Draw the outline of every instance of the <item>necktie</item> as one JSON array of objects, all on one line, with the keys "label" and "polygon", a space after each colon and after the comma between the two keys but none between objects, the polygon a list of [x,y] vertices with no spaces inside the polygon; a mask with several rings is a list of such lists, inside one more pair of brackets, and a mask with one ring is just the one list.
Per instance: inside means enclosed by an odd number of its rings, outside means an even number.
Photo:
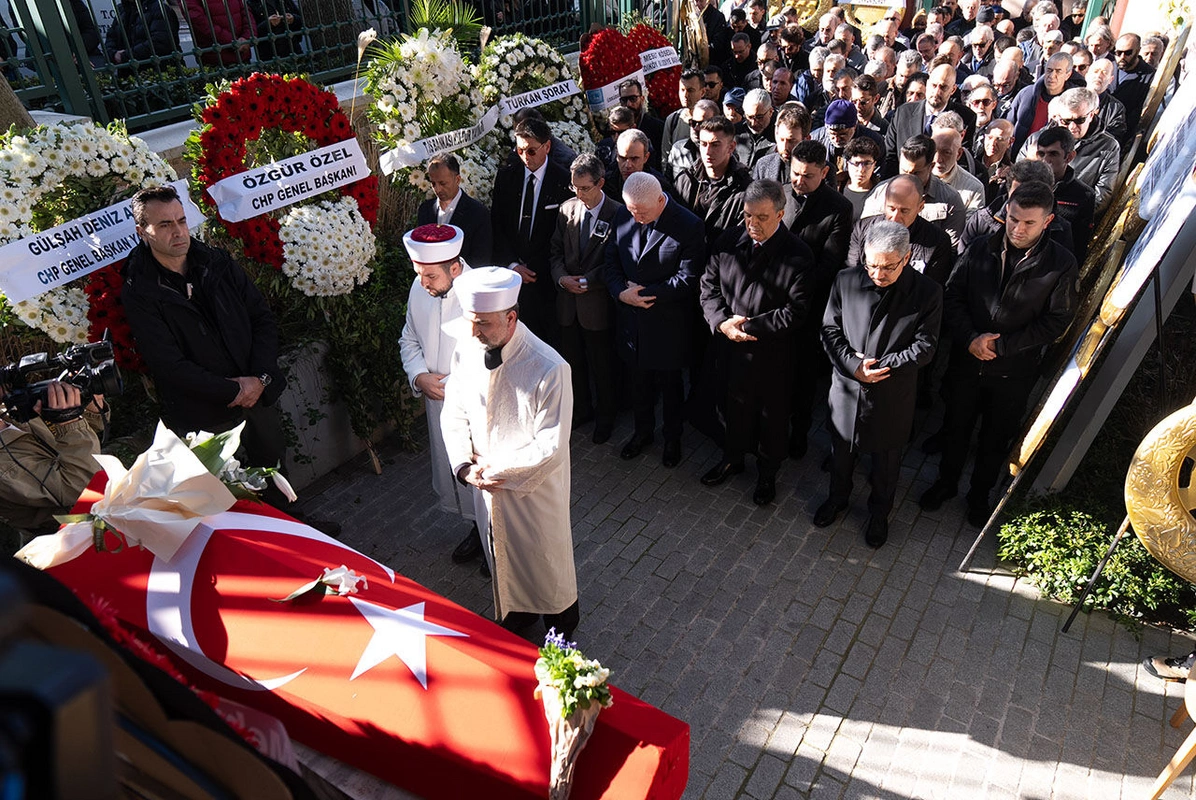
[{"label": "necktie", "polygon": [[581,246],[584,248],[588,243],[592,229],[592,216],[591,212],[587,211],[583,214],[583,219],[581,227]]},{"label": "necktie", "polygon": [[519,234],[524,241],[530,241],[534,211],[535,175],[529,172],[525,186],[519,230]]},{"label": "necktie", "polygon": [[938,115],[933,113],[927,116],[924,133],[927,135],[930,135],[932,130],[932,126],[934,122]]},{"label": "necktie", "polygon": [[652,223],[640,225],[639,231],[638,254],[642,255],[646,247],[651,234]]}]

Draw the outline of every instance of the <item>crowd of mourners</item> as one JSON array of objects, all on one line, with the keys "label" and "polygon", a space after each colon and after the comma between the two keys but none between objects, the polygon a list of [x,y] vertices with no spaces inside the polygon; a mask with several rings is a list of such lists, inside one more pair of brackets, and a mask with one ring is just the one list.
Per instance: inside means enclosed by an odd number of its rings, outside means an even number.
[{"label": "crowd of mourners", "polygon": [[[1085,7],[1031,1],[1017,19],[999,6],[952,0],[909,18],[892,9],[870,30],[858,30],[834,7],[808,36],[791,7],[767,21],[765,0],[703,5],[710,67],[683,70],[677,87],[682,108],[660,119],[636,79],[619,84],[619,102],[599,120],[607,134],[594,153],[577,155],[555,136],[534,108],[518,114],[513,152],[497,177],[487,213],[453,214],[464,198],[457,161],[450,153],[432,158],[428,172],[437,193],[421,211],[420,223],[450,221],[464,229],[466,262],[508,266],[522,275],[519,318],[572,365],[574,429],[593,422],[593,442],[607,442],[621,406],[634,409],[634,432],[619,451],[623,459],[637,459],[657,436],[656,407],[661,404],[662,465],[678,465],[685,425],[719,442],[723,456],[700,480],[711,487],[742,471],[750,454],[758,468],[754,503],[772,503],[782,461],[804,457],[816,407],[825,400],[833,450],[823,463],[831,486],[813,521],[829,527],[847,507],[857,456],[870,455],[867,542],[878,547],[886,541],[903,448],[922,433],[921,449],[942,455],[936,482],[918,498],[923,510],[936,510],[956,495],[978,429],[966,501],[970,523],[981,527],[992,513],[992,495],[1049,348],[1068,330],[1078,306],[1078,276],[1097,222],[1112,201],[1123,156],[1140,128],[1143,107],[1168,41],[1163,35],[1113,34],[1103,18],[1085,22]],[[915,411],[944,405],[940,430],[914,431]]]}]

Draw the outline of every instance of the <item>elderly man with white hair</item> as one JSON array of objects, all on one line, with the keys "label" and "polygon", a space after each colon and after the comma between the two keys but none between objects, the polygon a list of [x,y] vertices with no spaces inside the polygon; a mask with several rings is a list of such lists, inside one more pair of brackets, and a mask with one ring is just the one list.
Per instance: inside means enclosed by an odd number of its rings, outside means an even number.
[{"label": "elderly man with white hair", "polygon": [[969,51],[961,63],[974,75],[981,75],[991,80],[996,63],[994,43],[995,37],[992,28],[986,25],[978,25],[968,35],[967,42]]},{"label": "elderly man with white hair", "polygon": [[1098,95],[1099,105],[1098,119],[1104,130],[1116,139],[1124,151],[1128,145],[1130,138],[1130,133],[1126,119],[1126,110],[1124,104],[1114,96],[1111,87],[1116,75],[1116,66],[1110,59],[1098,59],[1091,64],[1085,75],[1086,87]]},{"label": "elderly man with white hair", "polygon": [[961,135],[962,121],[955,112],[947,112],[938,118],[932,126],[931,136],[936,146],[932,170],[932,174],[957,191],[965,204],[966,213],[969,217],[985,205],[985,194],[984,185],[975,177],[959,165],[959,159],[966,153]]},{"label": "elderly man with white hair", "polygon": [[[1085,88],[1072,88],[1051,101],[1049,109],[1051,122],[1068,129],[1076,141],[1074,160],[1070,163],[1075,179],[1093,189],[1096,194],[1096,214],[1100,214],[1108,201],[1112,199],[1121,159],[1120,147],[1116,139],[1101,129],[1097,116],[1099,100],[1095,92]],[[1018,153],[1019,160],[1032,157],[1032,148],[1036,148],[1036,137],[1032,135]]]},{"label": "elderly man with white hair", "polygon": [[759,160],[774,150],[774,110],[771,94],[761,89],[754,89],[746,93],[743,104],[743,111],[747,128],[736,136],[736,157],[745,168],[751,170]]},{"label": "elderly man with white hair", "polygon": [[869,547],[880,548],[888,539],[888,520],[896,494],[903,448],[909,440],[915,411],[919,369],[931,364],[936,349],[943,308],[943,290],[937,283],[910,267],[911,250],[908,230],[902,224],[885,220],[871,225],[864,240],[865,264],[848,267],[837,274],[823,318],[821,340],[834,369],[829,399],[832,452],[829,494],[812,519],[817,527],[830,527],[849,504],[855,462],[860,455],[869,454],[871,494],[868,501],[869,515],[864,538]]},{"label": "elderly man with white hair", "polygon": [[690,337],[698,279],[705,265],[705,229],[702,221],[680,203],[667,198],[657,180],[644,172],[629,176],[623,186],[625,208],[619,209],[612,224],[613,234],[607,239],[605,277],[608,289],[616,301],[616,347],[627,368],[633,396],[635,420],[634,433],[619,455],[626,460],[635,458],[654,440],[656,398],[663,395],[663,467],[675,467],[680,461],[684,390],[681,370],[690,363]]}]

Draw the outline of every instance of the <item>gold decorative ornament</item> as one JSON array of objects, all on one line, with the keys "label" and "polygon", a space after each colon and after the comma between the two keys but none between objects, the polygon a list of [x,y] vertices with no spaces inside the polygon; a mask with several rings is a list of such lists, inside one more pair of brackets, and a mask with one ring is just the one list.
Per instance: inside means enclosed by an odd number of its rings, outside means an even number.
[{"label": "gold decorative ornament", "polygon": [[856,0],[856,2],[840,3],[849,22],[860,28],[862,33],[880,21],[890,9],[900,7],[886,0]]},{"label": "gold decorative ornament", "polygon": [[792,4],[799,13],[799,24],[803,29],[810,30],[816,29],[822,15],[828,12],[832,6],[832,0],[801,0]]},{"label": "gold decorative ornament", "polygon": [[1135,453],[1127,474],[1125,486],[1125,503],[1128,517],[1136,534],[1151,555],[1177,575],[1196,584],[1196,519],[1189,509],[1196,508],[1196,494],[1190,481],[1187,487],[1180,487],[1179,478],[1184,462],[1196,449],[1196,401],[1166,418],[1152,429],[1143,440]]}]

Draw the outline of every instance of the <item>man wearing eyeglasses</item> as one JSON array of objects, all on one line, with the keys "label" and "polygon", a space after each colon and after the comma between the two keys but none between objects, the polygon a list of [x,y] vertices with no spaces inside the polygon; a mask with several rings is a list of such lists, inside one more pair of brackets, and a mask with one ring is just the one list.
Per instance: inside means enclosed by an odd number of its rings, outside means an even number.
[{"label": "man wearing eyeglasses", "polygon": [[837,275],[822,322],[821,340],[834,368],[829,403],[832,446],[829,495],[814,514],[813,521],[817,527],[830,527],[848,506],[855,463],[860,455],[870,455],[869,519],[865,527],[865,543],[877,549],[888,540],[888,518],[895,500],[903,450],[910,436],[915,411],[918,371],[931,363],[937,346],[943,307],[943,289],[909,266],[911,251],[908,231],[898,223],[884,221],[872,225],[864,242],[865,265],[846,268]]},{"label": "man wearing eyeglasses", "polygon": [[721,105],[722,98],[724,91],[724,79],[722,69],[717,66],[712,64],[704,68],[703,73],[703,88],[702,95],[703,99],[709,99]]},{"label": "man wearing eyeglasses", "polygon": [[[1120,166],[1120,147],[1116,140],[1101,128],[1097,115],[1098,98],[1095,93],[1085,88],[1075,88],[1067,91],[1051,102],[1050,108],[1052,124],[1067,128],[1075,139],[1075,156],[1070,165],[1076,179],[1095,191],[1096,216],[1099,216],[1112,196]],[[1028,141],[1019,154],[1019,158],[1028,158],[1030,149],[1036,147],[1036,142]]]},{"label": "man wearing eyeglasses", "polygon": [[744,100],[744,113],[747,129],[737,136],[736,155],[742,165],[751,170],[764,157],[773,152],[775,136],[773,121],[774,113],[772,99],[769,93],[757,88],[748,93]]},{"label": "man wearing eyeglasses", "polygon": [[643,131],[648,137],[652,144],[652,151],[649,164],[655,169],[660,170],[660,149],[662,145],[664,130],[664,121],[647,112],[647,98],[641,85],[636,79],[628,79],[619,84],[619,100],[620,104],[629,108],[636,114],[636,120],[635,127]]},{"label": "man wearing eyeglasses", "polygon": [[751,56],[753,49],[750,37],[745,33],[736,33],[732,38],[731,43],[732,57],[724,63],[723,68],[724,77],[731,88],[744,88],[749,75],[755,67]]},{"label": "man wearing eyeglasses", "polygon": [[994,35],[992,28],[985,25],[979,25],[974,28],[968,36],[969,53],[963,60],[963,65],[973,74],[982,75],[991,80],[995,68]]},{"label": "man wearing eyeglasses", "polygon": [[997,104],[996,90],[990,85],[983,84],[973,89],[968,95],[966,103],[976,116],[976,131],[983,131],[994,118],[994,114]]},{"label": "man wearing eyeglasses", "polygon": [[776,45],[770,42],[765,42],[756,49],[756,68],[747,74],[743,87],[747,90],[758,88],[768,89],[770,85],[772,70],[779,66],[779,51]]},{"label": "man wearing eyeglasses", "polygon": [[1125,107],[1128,127],[1131,132],[1137,131],[1141,120],[1142,111],[1156,70],[1140,57],[1141,39],[1137,34],[1129,33],[1118,38],[1114,46],[1114,54],[1117,66],[1112,89],[1114,95]]},{"label": "man wearing eyeglasses", "polygon": [[537,336],[553,346],[558,345],[555,305],[555,292],[550,273],[549,244],[556,225],[560,204],[571,197],[569,172],[549,160],[551,131],[544,120],[529,118],[517,124],[514,130],[515,148],[520,164],[501,168],[496,175],[491,204],[494,261],[507,266],[521,275],[520,318]]}]

